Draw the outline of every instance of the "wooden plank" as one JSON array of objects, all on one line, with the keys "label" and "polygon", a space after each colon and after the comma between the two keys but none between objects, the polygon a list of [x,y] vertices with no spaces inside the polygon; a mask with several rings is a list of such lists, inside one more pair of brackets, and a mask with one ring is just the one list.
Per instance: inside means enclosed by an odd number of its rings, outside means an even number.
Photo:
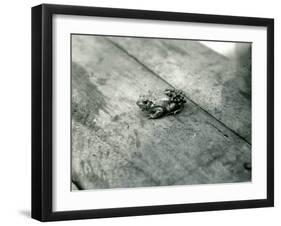
[{"label": "wooden plank", "polygon": [[244,164],[251,161],[251,147],[232,132],[199,108],[193,103],[188,101],[184,110],[179,115],[166,117],[156,120],[148,120],[135,104],[139,95],[151,90],[157,89],[162,90],[170,86],[107,40],[101,37],[73,35],[72,40],[72,140],[72,179],[81,189],[129,187],[190,184],[240,182],[251,180],[251,172],[244,168]]},{"label": "wooden plank", "polygon": [[71,185],[71,189],[72,191],[75,190],[79,190],[79,189],[73,182]]},{"label": "wooden plank", "polygon": [[231,61],[227,58],[211,50],[197,41],[137,38],[111,37],[110,40],[127,53],[135,58],[172,85],[177,88],[184,90],[188,97],[198,104],[204,109],[237,133],[251,143],[251,92],[248,81],[250,77],[248,68],[243,68]]}]

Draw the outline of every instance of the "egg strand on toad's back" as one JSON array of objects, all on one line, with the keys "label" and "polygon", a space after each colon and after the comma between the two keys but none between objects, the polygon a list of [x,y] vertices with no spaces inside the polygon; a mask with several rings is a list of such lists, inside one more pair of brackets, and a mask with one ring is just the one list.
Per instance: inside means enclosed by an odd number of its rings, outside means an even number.
[{"label": "egg strand on toad's back", "polygon": [[163,91],[154,91],[156,92],[149,91],[148,94],[140,96],[136,103],[140,108],[142,111],[146,113],[148,118],[153,119],[159,118],[168,115],[174,115],[182,111],[186,102],[186,99],[184,94],[182,90],[171,89],[167,89]]}]

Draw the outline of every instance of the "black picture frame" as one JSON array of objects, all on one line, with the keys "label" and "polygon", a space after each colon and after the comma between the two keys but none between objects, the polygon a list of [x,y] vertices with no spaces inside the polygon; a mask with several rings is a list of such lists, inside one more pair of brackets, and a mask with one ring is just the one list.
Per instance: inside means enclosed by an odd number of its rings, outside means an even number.
[{"label": "black picture frame", "polygon": [[[57,5],[43,4],[32,8],[32,218],[42,221],[71,220],[76,219],[118,217],[127,216],[188,212],[220,210],[266,207],[274,206],[274,19],[262,18],[196,14],[171,12],[151,11],[111,8],[106,8],[75,6]],[[53,106],[53,96],[52,91],[53,87],[52,70],[52,19],[55,14],[105,17],[173,21],[235,25],[262,26],[267,28],[267,199],[233,201],[187,204],[172,204],[168,205],[119,208],[65,211],[61,212],[53,212],[52,207],[52,138],[53,120],[52,116]]]}]

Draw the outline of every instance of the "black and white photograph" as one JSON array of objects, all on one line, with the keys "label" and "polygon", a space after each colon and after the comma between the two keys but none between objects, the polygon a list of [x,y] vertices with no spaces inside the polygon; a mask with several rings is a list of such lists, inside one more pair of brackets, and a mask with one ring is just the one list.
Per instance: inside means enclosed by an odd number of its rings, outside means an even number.
[{"label": "black and white photograph", "polygon": [[42,4],[32,8],[32,189],[31,210],[32,218],[42,221],[70,220],[195,212],[266,207],[273,207],[274,201],[274,20],[270,18],[209,14],[83,6]]},{"label": "black and white photograph", "polygon": [[37,226],[49,221],[51,226],[90,226],[182,226],[242,226],[279,225],[281,209],[281,165],[278,161],[281,157],[281,104],[281,67],[278,63],[281,53],[281,18],[279,2],[272,0],[254,2],[242,0],[151,1],[111,0],[81,1],[73,0],[25,1],[2,1],[1,8],[1,96],[1,183],[0,226]]},{"label": "black and white photograph", "polygon": [[252,43],[235,41],[179,39],[155,37],[136,37],[73,33],[70,40],[71,56],[71,191],[98,189],[133,188],[142,187],[196,185],[230,183],[248,183],[252,181],[251,117]]}]

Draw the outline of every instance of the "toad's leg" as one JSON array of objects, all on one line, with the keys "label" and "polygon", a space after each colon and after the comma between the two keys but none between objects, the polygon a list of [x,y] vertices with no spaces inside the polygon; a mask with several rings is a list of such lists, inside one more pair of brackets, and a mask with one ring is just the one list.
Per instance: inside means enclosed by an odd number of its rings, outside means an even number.
[{"label": "toad's leg", "polygon": [[183,110],[184,106],[183,105],[181,106],[172,113],[175,115],[179,113]]},{"label": "toad's leg", "polygon": [[177,105],[174,103],[169,103],[166,108],[167,108],[167,112],[170,114],[171,114],[177,109]]},{"label": "toad's leg", "polygon": [[173,114],[171,115],[173,115],[177,114],[183,110],[184,106],[183,105],[179,106],[174,103],[172,103],[169,105],[168,112],[169,110],[169,115]]},{"label": "toad's leg", "polygon": [[164,109],[160,107],[158,107],[152,110],[154,111],[148,115],[148,118],[151,119],[155,119],[160,117],[163,116],[164,112]]}]

